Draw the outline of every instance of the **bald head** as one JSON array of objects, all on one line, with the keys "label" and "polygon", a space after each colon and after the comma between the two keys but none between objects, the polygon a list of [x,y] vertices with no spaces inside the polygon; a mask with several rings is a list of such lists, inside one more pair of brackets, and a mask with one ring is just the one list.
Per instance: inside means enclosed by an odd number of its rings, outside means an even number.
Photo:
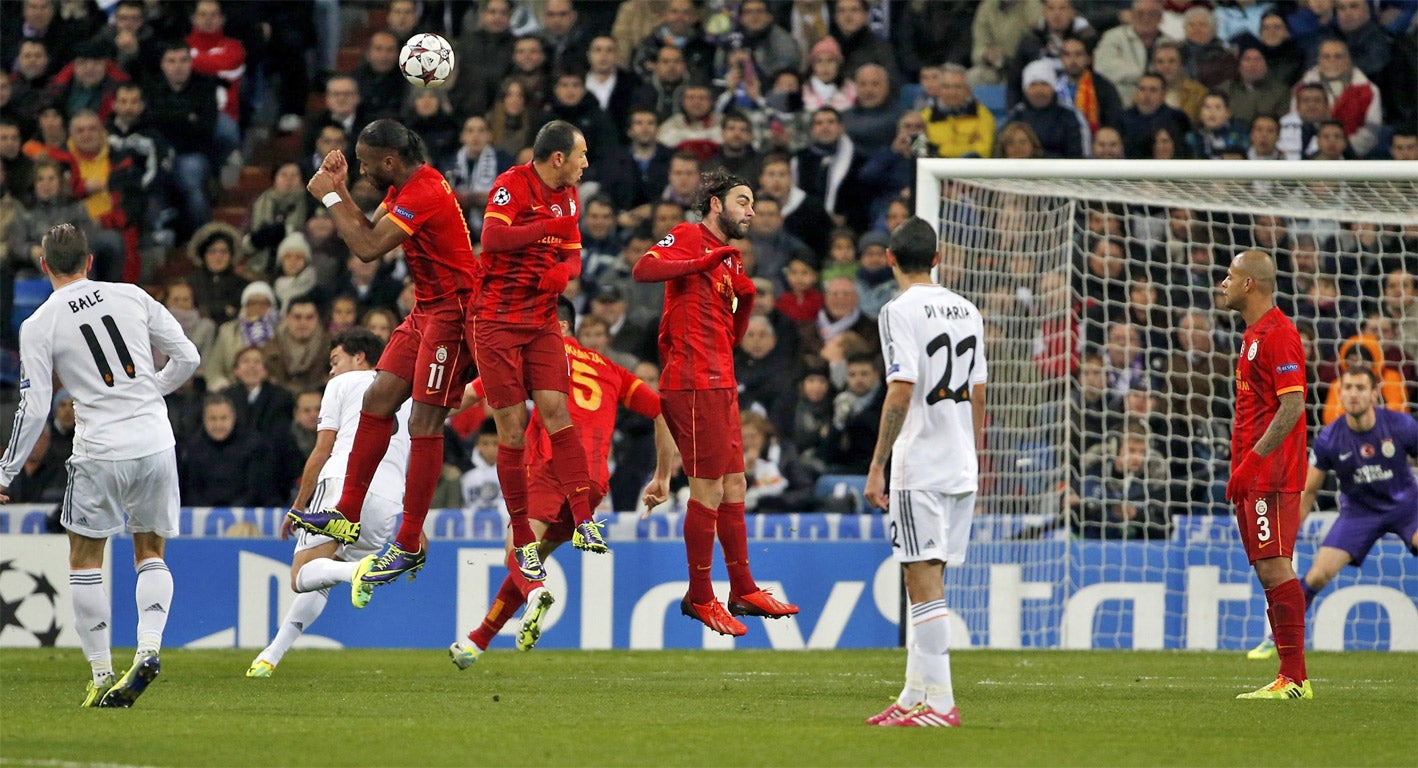
[{"label": "bald head", "polygon": [[1273,293],[1276,281],[1276,266],[1272,257],[1263,251],[1255,250],[1247,250],[1237,255],[1233,260],[1233,266],[1240,275],[1251,278],[1261,290],[1267,293]]}]

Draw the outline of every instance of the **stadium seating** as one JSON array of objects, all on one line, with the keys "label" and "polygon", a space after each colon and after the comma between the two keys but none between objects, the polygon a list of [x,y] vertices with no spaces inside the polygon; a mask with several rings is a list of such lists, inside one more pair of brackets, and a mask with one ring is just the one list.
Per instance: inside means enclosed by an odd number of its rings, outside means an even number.
[{"label": "stadium seating", "polygon": [[13,327],[17,328],[26,319],[42,304],[52,291],[52,287],[48,278],[18,279],[15,284],[14,304],[12,308],[12,319]]}]

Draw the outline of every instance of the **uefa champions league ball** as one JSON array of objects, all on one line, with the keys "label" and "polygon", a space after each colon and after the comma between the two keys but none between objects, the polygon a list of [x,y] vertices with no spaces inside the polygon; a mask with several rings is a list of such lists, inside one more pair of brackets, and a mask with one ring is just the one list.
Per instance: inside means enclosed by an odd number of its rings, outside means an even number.
[{"label": "uefa champions league ball", "polygon": [[404,45],[399,56],[399,68],[406,79],[413,85],[423,88],[433,88],[442,87],[451,77],[454,71],[454,55],[450,43],[444,38],[436,34],[428,33],[420,33],[412,36]]}]

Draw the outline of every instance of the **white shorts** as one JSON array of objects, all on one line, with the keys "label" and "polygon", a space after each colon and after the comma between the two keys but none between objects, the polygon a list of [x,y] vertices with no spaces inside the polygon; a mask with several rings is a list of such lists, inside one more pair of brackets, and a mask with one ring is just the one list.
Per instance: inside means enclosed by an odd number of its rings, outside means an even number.
[{"label": "white shorts", "polygon": [[178,474],[174,447],[140,458],[111,461],[71,456],[66,463],[69,478],[61,513],[61,522],[66,529],[86,537],[100,539],[117,535],[126,529],[132,533],[154,533],[166,539],[178,535],[180,507]]},{"label": "white shorts", "polygon": [[[355,561],[369,555],[378,553],[393,537],[395,523],[402,510],[402,503],[379,495],[372,488],[366,496],[360,518],[360,536],[354,544],[342,544],[336,549],[335,558],[346,561]],[[341,496],[344,476],[321,479],[306,508],[314,510],[321,510],[334,505]],[[331,543],[334,539],[298,529],[295,551],[298,552]]]},{"label": "white shorts", "polygon": [[976,493],[950,494],[934,491],[905,490],[889,492],[889,531],[894,557],[901,563],[938,560],[947,563],[964,563],[975,506]]}]

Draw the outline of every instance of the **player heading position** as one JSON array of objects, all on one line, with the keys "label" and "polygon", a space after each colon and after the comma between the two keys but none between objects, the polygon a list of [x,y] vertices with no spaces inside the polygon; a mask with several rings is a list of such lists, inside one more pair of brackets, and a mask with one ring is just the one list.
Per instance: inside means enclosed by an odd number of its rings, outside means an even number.
[{"label": "player heading position", "polygon": [[329,208],[339,235],[358,259],[374,262],[401,245],[415,288],[416,307],[393,333],[379,361],[376,377],[365,393],[341,495],[333,508],[290,511],[294,526],[350,544],[357,542],[365,497],[395,429],[395,412],[411,395],[414,401],[408,423],[410,444],[403,517],[396,539],[382,554],[361,564],[358,577],[369,584],[386,584],[423,566],[427,557],[421,542],[423,524],[443,465],[443,424],[450,407],[460,402],[464,386],[472,377],[473,359],[465,339],[465,314],[477,287],[477,268],[464,215],[453,191],[442,175],[425,161],[424,143],[417,133],[390,118],[373,121],[361,131],[355,149],[362,174],[388,193],[370,221],[358,208],[347,189],[348,163],[340,149],[330,152],[306,188]]},{"label": "player heading position", "polygon": [[[55,375],[74,398],[77,425],[61,519],[70,543],[70,581],[76,629],[93,674],[82,706],[129,707],[160,672],[159,651],[173,596],[173,579],[164,561],[165,540],[178,534],[179,498],[174,436],[163,397],[184,383],[199,366],[199,354],[174,317],[137,285],[90,281],[86,276],[94,260],[83,231],[68,223],[51,227],[42,240],[42,265],[55,291],[20,328],[21,396],[9,445],[0,461],[0,503],[10,501],[4,492],[24,463],[47,421]],[[115,685],[110,648],[111,605],[101,574],[106,539],[125,530],[132,534],[136,572],[137,649],[132,666]],[[154,348],[171,358],[160,371],[153,366]]]},{"label": "player heading position", "polygon": [[1291,561],[1299,520],[1300,492],[1304,483],[1306,436],[1303,415],[1307,368],[1300,337],[1293,323],[1276,307],[1273,299],[1276,271],[1273,259],[1263,251],[1247,250],[1234,257],[1220,286],[1222,305],[1239,313],[1247,326],[1236,365],[1236,398],[1232,442],[1231,475],[1225,497],[1234,504],[1241,538],[1266,595],[1267,610],[1280,658],[1280,671],[1274,682],[1237,698],[1258,699],[1314,698],[1304,658],[1305,598]]},{"label": "player heading position", "polygon": [[[1375,406],[1379,380],[1371,368],[1352,366],[1340,378],[1340,399],[1346,415],[1323,428],[1313,444],[1306,483],[1300,502],[1301,519],[1310,512],[1329,472],[1337,473],[1339,484],[1339,514],[1324,540],[1301,584],[1307,608],[1345,565],[1360,566],[1375,543],[1387,533],[1395,534],[1418,556],[1418,484],[1411,462],[1418,460],[1418,424],[1410,415]],[[1252,658],[1269,658],[1275,651],[1274,641],[1269,639],[1248,654]]]},{"label": "player heading position", "polygon": [[[569,300],[559,296],[557,310],[566,353],[571,366],[572,395],[569,400],[570,417],[582,436],[592,475],[591,505],[597,506],[609,490],[608,458],[615,428],[615,419],[620,405],[655,421],[657,461],[653,477],[643,496],[647,506],[654,506],[666,500],[671,466],[676,458],[673,441],[661,413],[660,399],[656,392],[622,367],[578,343],[572,332],[577,312]],[[541,620],[554,600],[540,582],[529,582],[514,568],[504,580],[480,626],[449,647],[450,658],[461,670],[471,666],[509,619],[523,604],[529,605],[516,638],[516,648],[529,651],[539,641]],[[574,522],[566,497],[547,469],[550,462],[550,437],[535,414],[527,430],[527,475],[529,487],[528,512],[542,561],[574,534]],[[477,379],[469,388],[476,399],[483,383]]]},{"label": "player heading position", "polygon": [[[926,220],[913,216],[892,232],[887,256],[902,292],[883,307],[878,320],[887,372],[887,386],[877,442],[870,465],[864,496],[874,505],[888,510],[893,554],[902,565],[914,634],[907,658],[905,686],[890,707],[867,720],[867,724],[889,726],[960,726],[949,664],[950,628],[943,582],[946,564],[964,562],[978,488],[978,452],[982,448],[987,374],[983,320],[975,304],[931,279],[930,269],[939,261],[937,234]],[[892,459],[889,498],[884,477],[888,459]]]},{"label": "player heading position", "polygon": [[508,564],[532,582],[546,577],[537,553],[536,538],[528,522],[525,464],[525,433],[529,417],[526,400],[531,397],[550,437],[550,472],[570,504],[575,524],[572,541],[577,548],[599,553],[608,551],[598,523],[593,522],[587,459],[567,409],[568,363],[556,314],[556,299],[581,269],[577,184],[587,166],[585,137],[570,123],[556,119],[540,129],[534,141],[532,162],[512,167],[497,177],[485,210],[481,260],[485,273],[471,321],[479,370],[498,433],[497,472],[509,514],[513,547]]},{"label": "player heading position", "polygon": [[[753,215],[754,193],[746,181],[721,170],[702,175],[696,205],[703,221],[678,224],[634,265],[633,276],[637,282],[667,282],[658,340],[663,367],[660,383],[663,414],[682,456],[691,494],[684,523],[690,590],[681,603],[682,613],[725,635],[742,636],[748,628],[733,616],[744,615],[778,618],[798,613],[797,606],[783,603],[755,584],[749,565],[744,499],[746,490],[733,349],[745,334],[756,290],[751,279],[744,275],[739,249],[727,242],[744,238]],[[716,532],[723,551],[730,580],[728,610],[715,597],[711,573]]]},{"label": "player heading position", "polygon": [[[355,607],[366,605],[374,586],[354,576],[362,559],[374,554],[393,536],[395,523],[401,507],[409,450],[408,425],[412,405],[406,400],[397,411],[394,433],[385,454],[377,468],[365,501],[359,537],[354,544],[343,544],[331,538],[303,530],[298,531],[290,583],[297,594],[271,643],[259,653],[246,673],[249,678],[269,678],[293,643],[323,613],[331,586],[350,582]],[[385,345],[374,333],[356,326],[334,337],[329,355],[331,377],[322,395],[315,446],[305,465],[293,510],[319,509],[323,500],[339,497],[358,427],[364,395],[377,377],[375,369]],[[289,538],[293,521],[287,516],[282,528],[282,539]]]}]

